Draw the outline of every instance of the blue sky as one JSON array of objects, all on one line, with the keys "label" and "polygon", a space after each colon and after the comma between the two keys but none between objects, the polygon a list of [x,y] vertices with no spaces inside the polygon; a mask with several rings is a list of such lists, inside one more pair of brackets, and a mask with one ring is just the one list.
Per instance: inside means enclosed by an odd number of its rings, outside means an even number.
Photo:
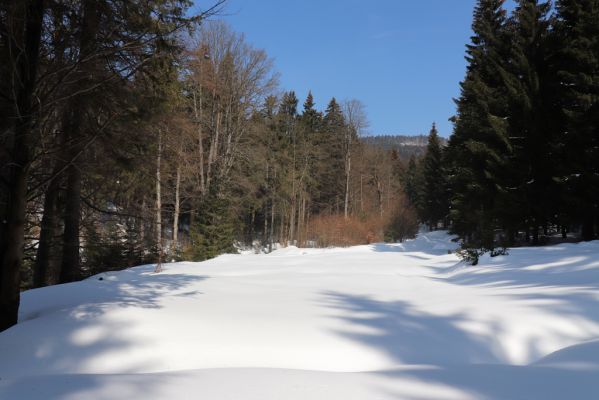
[{"label": "blue sky", "polygon": [[[248,42],[255,47],[264,49],[274,60],[283,90],[295,90],[302,104],[308,90],[312,90],[318,108],[323,109],[333,95],[338,99],[355,98],[361,100],[366,106],[372,134],[398,133],[405,134],[427,133],[433,121],[437,123],[441,135],[447,137],[451,133],[452,125],[447,119],[456,113],[452,98],[459,96],[459,83],[464,76],[465,69],[464,50],[471,34],[470,27],[475,0],[228,0],[224,19],[236,31],[245,33]],[[200,5],[206,5],[208,0],[195,0]]]}]

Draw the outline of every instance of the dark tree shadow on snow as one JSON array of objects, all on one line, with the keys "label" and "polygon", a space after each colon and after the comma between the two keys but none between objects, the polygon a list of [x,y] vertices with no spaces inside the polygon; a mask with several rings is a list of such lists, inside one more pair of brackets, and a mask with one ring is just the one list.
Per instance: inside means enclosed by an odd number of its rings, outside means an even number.
[{"label": "dark tree shadow on snow", "polygon": [[494,346],[485,338],[472,336],[455,325],[466,318],[462,315],[437,316],[414,309],[409,303],[402,301],[378,301],[366,296],[355,295],[336,292],[326,292],[324,301],[325,305],[336,310],[335,316],[359,328],[369,328],[366,332],[362,329],[335,332],[342,336],[367,345],[383,352],[399,363],[412,364],[427,364],[500,362],[501,358],[491,350]]},{"label": "dark tree shadow on snow", "polygon": [[[390,378],[406,379],[459,390],[469,398],[486,399],[588,399],[591,393],[599,393],[599,369],[571,369],[560,367],[535,365],[526,367],[503,364],[505,359],[498,347],[487,337],[470,334],[456,325],[466,317],[459,314],[440,316],[424,313],[403,301],[378,301],[366,296],[326,291],[324,304],[336,310],[335,316],[358,328],[335,332],[346,338],[365,344],[386,354],[400,364],[427,364],[435,366],[430,368],[405,368],[372,373]],[[373,391],[381,391],[393,398],[404,398],[424,400],[431,397],[400,393],[390,393],[389,389],[373,388]],[[500,333],[501,326],[494,326],[494,330]],[[593,349],[599,350],[595,342]]]},{"label": "dark tree shadow on snow", "polygon": [[[543,308],[561,315],[576,315],[599,324],[599,261],[597,257],[599,250],[599,242],[577,244],[567,244],[542,248],[525,248],[509,249],[509,255],[491,258],[487,256],[481,261],[481,273],[467,273],[469,266],[461,264],[455,266],[467,272],[448,275],[451,269],[439,268],[435,271],[440,275],[436,279],[441,282],[462,286],[481,286],[505,289],[518,289],[513,292],[505,292],[511,299],[537,301],[548,305]],[[527,288],[531,288],[525,294],[521,290]]]},{"label": "dark tree shadow on snow", "polygon": [[420,255],[414,254],[409,254],[410,257],[426,260],[436,256],[444,255],[448,253],[448,248],[441,244],[437,248],[433,245],[423,247],[422,242],[411,241],[407,241],[403,243],[378,243],[370,244],[369,246],[373,251],[383,253],[420,253]]},{"label": "dark tree shadow on snow", "polygon": [[[135,345],[151,346],[147,338],[132,336],[131,331],[126,335],[121,334],[133,327],[133,322],[117,318],[106,311],[121,308],[161,309],[161,295],[201,299],[201,293],[188,287],[209,277],[183,274],[151,273],[152,265],[119,272],[104,274],[83,281],[70,284],[53,286],[24,293],[23,298],[23,310],[19,324],[1,334],[0,353],[9,362],[0,362],[0,380],[4,377],[43,374],[69,374],[99,363],[102,369],[126,373],[152,369],[154,365],[161,365],[162,360],[155,359],[151,352],[142,360],[124,360],[122,365],[107,365],[104,356],[118,354]],[[169,327],[162,326],[167,335]],[[156,324],[160,327],[161,321],[157,319]],[[88,378],[87,382],[93,382],[93,378]],[[50,305],[45,301],[52,298]]]},{"label": "dark tree shadow on snow", "polygon": [[[481,364],[475,365],[445,366],[427,369],[405,369],[394,371],[385,371],[376,373],[390,379],[408,379],[462,391],[467,399],[496,400],[588,400],[596,398],[599,390],[598,370],[571,369],[550,367],[541,367]],[[420,396],[412,395],[406,396],[402,393],[394,393],[386,389],[377,389],[391,398],[419,400],[431,400],[430,396],[424,395]]]}]

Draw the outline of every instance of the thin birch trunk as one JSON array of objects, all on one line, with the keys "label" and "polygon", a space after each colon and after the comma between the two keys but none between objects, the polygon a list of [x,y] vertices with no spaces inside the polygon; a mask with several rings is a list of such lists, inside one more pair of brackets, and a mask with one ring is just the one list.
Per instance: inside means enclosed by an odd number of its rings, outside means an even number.
[{"label": "thin birch trunk", "polygon": [[181,166],[182,165],[178,164],[176,172],[175,198],[174,212],[173,221],[173,233],[172,237],[173,245],[176,250],[179,248],[178,241],[179,215],[180,215],[180,193],[181,171]]}]

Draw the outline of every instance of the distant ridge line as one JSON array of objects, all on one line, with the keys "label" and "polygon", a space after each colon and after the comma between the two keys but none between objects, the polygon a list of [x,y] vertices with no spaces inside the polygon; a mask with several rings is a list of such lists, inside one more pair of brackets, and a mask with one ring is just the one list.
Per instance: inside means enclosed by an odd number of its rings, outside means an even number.
[{"label": "distant ridge line", "polygon": [[[414,135],[392,134],[387,134],[383,135],[375,135],[362,137],[361,141],[366,144],[383,149],[387,151],[396,150],[401,159],[407,159],[412,156],[421,157],[426,151],[426,147],[428,143],[428,135],[422,134]],[[447,144],[447,139],[440,137],[440,141],[443,146]]]}]

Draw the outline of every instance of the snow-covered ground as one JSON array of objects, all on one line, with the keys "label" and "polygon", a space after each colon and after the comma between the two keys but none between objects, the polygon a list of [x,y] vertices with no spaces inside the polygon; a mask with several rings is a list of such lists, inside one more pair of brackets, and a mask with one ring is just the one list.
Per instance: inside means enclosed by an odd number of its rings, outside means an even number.
[{"label": "snow-covered ground", "polygon": [[477,267],[463,265],[449,250],[456,246],[444,232],[433,232],[403,244],[380,244],[342,249],[281,249],[269,255],[226,255],[207,262],[167,264],[163,273],[154,274],[152,265],[92,277],[86,281],[24,292],[19,325],[0,334],[0,399],[212,399],[269,400],[438,399],[599,399],[599,242],[509,250],[510,255],[493,258],[483,257]]}]

